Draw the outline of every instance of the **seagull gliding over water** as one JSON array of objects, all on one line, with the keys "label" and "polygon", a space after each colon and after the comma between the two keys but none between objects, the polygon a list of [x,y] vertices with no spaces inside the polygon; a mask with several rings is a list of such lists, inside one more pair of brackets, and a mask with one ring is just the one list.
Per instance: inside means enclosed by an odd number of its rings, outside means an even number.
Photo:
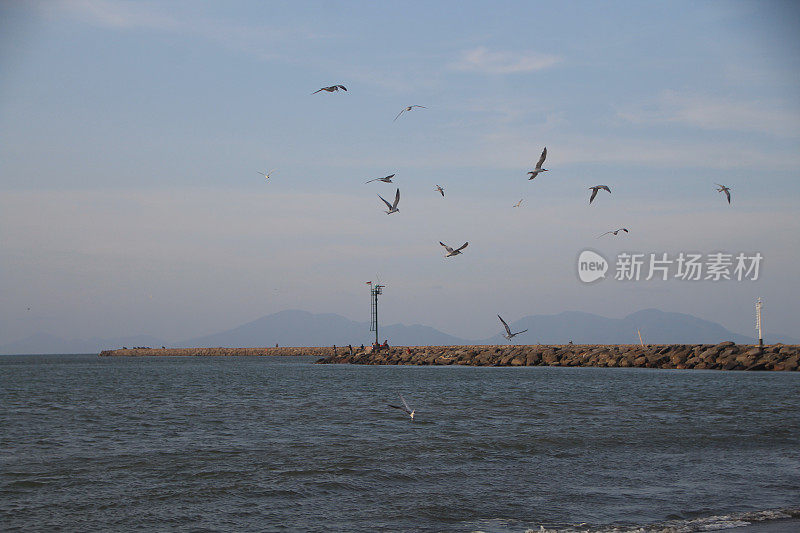
[{"label": "seagull gliding over water", "polygon": [[538,161],[534,170],[527,173],[532,176],[528,180],[533,180],[540,173],[549,170],[547,169],[541,168],[546,158],[547,152],[547,148],[545,147]]},{"label": "seagull gliding over water", "polygon": [[348,90],[342,85],[332,85],[334,86],[324,87],[319,89],[311,94],[315,94],[321,91],[334,92],[339,90],[340,89],[346,92]]},{"label": "seagull gliding over water", "polygon": [[381,178],[377,178],[366,181],[365,183],[369,183],[375,181],[381,181],[387,183],[392,183],[392,178],[396,175],[394,174]]},{"label": "seagull gliding over water", "polygon": [[415,410],[410,409],[410,408],[407,404],[402,395],[399,395],[402,402],[404,406],[399,406],[388,404],[388,406],[406,412],[410,417],[413,421],[415,414]]},{"label": "seagull gliding over water", "polygon": [[393,205],[391,204],[379,195],[378,195],[381,200],[389,207],[389,210],[385,212],[389,215],[400,211],[397,207],[400,197],[399,189],[398,187],[396,194]]},{"label": "seagull gliding over water", "polygon": [[268,180],[271,176],[271,174],[276,170],[271,170],[266,173],[258,171],[256,172],[264,176]]},{"label": "seagull gliding over water", "polygon": [[441,186],[437,184],[435,188],[435,190],[441,193],[442,197],[446,196],[445,195],[444,190]]},{"label": "seagull gliding over water", "polygon": [[425,106],[417,105],[413,105],[405,108],[399,113],[398,114],[393,121],[396,121],[404,112],[412,110],[412,108],[426,108]]},{"label": "seagull gliding over water", "polygon": [[596,196],[598,191],[598,190],[603,189],[611,193],[610,188],[606,185],[598,185],[588,188],[592,190],[592,193],[589,201],[590,205]]},{"label": "seagull gliding over water", "polygon": [[599,238],[607,234],[612,234],[616,236],[617,235],[619,231],[624,231],[625,233],[629,233],[629,230],[625,228],[619,228],[619,229],[611,231],[608,231],[604,233],[597,237]]},{"label": "seagull gliding over water", "polygon": [[448,246],[440,241],[440,245],[444,247],[446,249],[447,253],[445,257],[449,257],[461,254],[461,250],[462,250],[468,246],[468,242],[465,242],[462,246],[457,249],[454,249]]},{"label": "seagull gliding over water", "polygon": [[504,327],[506,332],[503,336],[512,343],[513,341],[513,337],[524,332],[528,331],[528,329],[523,330],[518,332],[512,333],[508,325],[502,318],[499,314],[497,315]]},{"label": "seagull gliding over water", "polygon": [[730,192],[730,188],[720,184],[717,184],[720,188],[716,190],[719,192],[724,192],[727,197],[728,202],[730,205],[731,199]]}]

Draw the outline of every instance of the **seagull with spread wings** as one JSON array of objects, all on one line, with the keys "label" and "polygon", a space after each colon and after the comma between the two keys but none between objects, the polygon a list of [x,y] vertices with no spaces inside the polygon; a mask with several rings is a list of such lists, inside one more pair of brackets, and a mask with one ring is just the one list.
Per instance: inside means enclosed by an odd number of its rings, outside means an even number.
[{"label": "seagull with spread wings", "polygon": [[612,234],[616,236],[617,235],[619,231],[624,231],[625,233],[629,233],[629,230],[625,228],[619,228],[619,229],[611,231],[608,231],[604,233],[597,237],[599,238],[607,234]]},{"label": "seagull with spread wings", "polygon": [[347,92],[347,90],[345,86],[341,85],[332,85],[334,86],[324,87],[319,89],[311,94],[315,94],[321,91],[334,92],[335,92],[341,89],[342,90],[346,92]]},{"label": "seagull with spread wings", "polygon": [[541,168],[546,158],[547,154],[547,148],[545,147],[541,154],[540,158],[537,163],[534,170],[527,173],[532,176],[528,180],[533,180],[539,173],[544,172],[549,170],[547,169]]},{"label": "seagull with spread wings", "polygon": [[404,406],[399,406],[388,404],[388,406],[405,412],[410,416],[411,420],[413,420],[415,415],[415,410],[412,410],[408,405],[402,395],[399,396]]},{"label": "seagull with spread wings", "polygon": [[443,198],[445,195],[444,190],[441,186],[437,184],[434,190],[438,191],[442,196]]},{"label": "seagull with spread wings", "polygon": [[266,173],[258,171],[256,172],[258,173],[266,177],[265,178],[266,180],[270,179],[271,175],[275,170],[271,170]]},{"label": "seagull with spread wings", "polygon": [[598,185],[588,188],[591,189],[592,193],[589,201],[590,205],[595,198],[598,192],[598,190],[602,189],[607,191],[611,194],[610,188],[606,185]]},{"label": "seagull with spread wings", "polygon": [[727,198],[729,204],[731,203],[730,188],[724,185],[718,184],[717,184],[720,188],[716,190],[719,192],[724,192]]},{"label": "seagull with spread wings", "polygon": [[366,181],[365,183],[369,183],[375,181],[381,181],[387,183],[392,183],[392,179],[395,175],[396,174],[392,174],[381,178],[377,178]]},{"label": "seagull with spread wings", "polygon": [[400,210],[396,207],[398,206],[400,197],[399,189],[398,187],[396,194],[393,205],[389,203],[389,202],[379,195],[378,195],[381,200],[387,205],[389,210],[385,212],[389,215],[397,212]]},{"label": "seagull with spread wings", "polygon": [[468,242],[465,242],[462,246],[457,249],[454,249],[445,244],[440,241],[439,244],[445,248],[447,252],[445,256],[445,257],[449,257],[461,254],[461,250],[462,250],[468,246]]},{"label": "seagull with spread wings", "polygon": [[519,202],[518,202],[511,207],[519,207],[523,201],[523,199],[520,199]]},{"label": "seagull with spread wings", "polygon": [[426,108],[425,106],[417,105],[413,105],[407,107],[400,111],[393,121],[396,121],[404,112],[412,110],[414,108]]},{"label": "seagull with spread wings", "polygon": [[502,318],[499,314],[497,315],[504,327],[506,332],[503,336],[512,343],[513,341],[513,337],[524,332],[528,331],[528,329],[512,333],[510,328],[506,322]]}]

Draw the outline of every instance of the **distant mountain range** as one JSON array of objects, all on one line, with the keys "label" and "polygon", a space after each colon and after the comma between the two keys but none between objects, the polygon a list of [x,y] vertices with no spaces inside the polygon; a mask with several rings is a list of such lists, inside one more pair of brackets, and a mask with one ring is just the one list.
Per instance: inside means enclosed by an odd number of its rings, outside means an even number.
[{"label": "distant mountain range", "polygon": [[[211,335],[193,339],[180,343],[180,347],[192,347],[273,346],[277,343],[282,346],[317,346],[370,344],[374,339],[374,333],[369,332],[369,322],[356,322],[336,314],[317,314],[296,310],[285,310],[259,319],[230,330]],[[468,341],[441,332],[428,326],[395,324],[380,327],[381,340],[390,339],[394,345],[445,345],[462,344]]]},{"label": "distant mountain range", "polygon": [[[148,335],[103,339],[69,340],[41,333],[20,341],[0,346],[0,354],[67,353],[97,353],[104,349],[139,346],[161,347],[254,347],[279,345],[284,346],[316,346],[369,344],[374,338],[367,322],[357,322],[336,314],[317,314],[296,310],[287,310],[266,316],[233,329],[172,344]],[[654,309],[646,309],[619,319],[608,318],[589,313],[569,311],[554,315],[531,315],[509,323],[513,331],[529,330],[514,339],[519,344],[564,344],[571,341],[577,344],[638,344],[637,330],[641,331],[644,342],[653,344],[686,343],[714,343],[729,341],[745,344],[757,342],[756,339],[731,332],[719,324],[686,314],[666,312]],[[389,340],[391,345],[428,345],[503,344],[507,342],[500,334],[486,339],[463,339],[442,332],[428,326],[395,324],[380,327],[380,338]],[[770,343],[800,344],[798,339],[786,336],[772,335],[764,341]],[[497,320],[498,332],[503,329]]]},{"label": "distant mountain range", "polygon": [[96,353],[109,347],[120,347],[124,346],[131,347],[138,346],[159,347],[165,344],[162,341],[154,337],[144,335],[106,339],[101,338],[79,339],[68,339],[44,333],[38,333],[19,341],[0,346],[0,355],[21,354],[73,354]]},{"label": "distant mountain range", "polygon": [[[515,339],[519,343],[564,344],[570,341],[576,344],[639,344],[639,330],[644,342],[649,344],[694,343],[715,343],[726,341],[744,344],[758,342],[753,338],[731,332],[719,324],[683,313],[664,312],[656,309],[646,309],[629,315],[620,319],[612,319],[589,313],[570,311],[554,315],[534,315],[525,317],[510,324],[512,331],[529,330]],[[505,340],[501,335],[487,339],[486,344],[499,344]]]}]

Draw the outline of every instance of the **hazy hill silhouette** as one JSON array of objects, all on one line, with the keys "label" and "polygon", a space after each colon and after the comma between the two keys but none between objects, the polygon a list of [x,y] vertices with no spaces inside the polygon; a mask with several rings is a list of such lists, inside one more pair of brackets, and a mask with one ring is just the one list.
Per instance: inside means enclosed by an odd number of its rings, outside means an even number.
[{"label": "hazy hill silhouette", "polygon": [[[168,342],[146,335],[104,339],[68,340],[42,332],[20,341],[0,346],[0,354],[69,353],[97,353],[104,349],[139,346],[198,347],[262,347],[273,346],[277,343],[283,346],[317,346],[370,344],[374,339],[374,333],[370,332],[368,322],[358,322],[336,314],[316,314],[298,310],[286,310],[257,319],[232,329],[179,342]],[[590,313],[569,311],[553,315],[531,315],[515,320],[508,315],[504,316],[514,331],[530,330],[514,339],[517,344],[565,344],[572,340],[575,344],[635,344],[639,342],[637,329],[641,331],[645,343],[653,344],[690,343],[714,343],[729,341],[744,344],[757,342],[755,338],[733,333],[717,323],[682,313],[665,312],[655,309],[645,309],[619,319],[609,318]],[[494,314],[489,314],[486,320],[494,320],[499,334],[486,339],[466,339],[447,334],[429,326],[394,324],[380,326],[380,340],[387,339],[391,345],[428,345],[505,344],[509,342],[500,335],[502,326]],[[787,336],[770,334],[764,341],[768,343],[800,344],[798,339]]]},{"label": "hazy hill silhouette", "polygon": [[[277,343],[282,346],[315,346],[371,344],[374,340],[374,333],[369,331],[369,323],[354,321],[336,314],[315,314],[298,310],[287,310],[263,317],[233,329],[210,335],[188,340],[179,344],[186,347],[244,347],[273,346]],[[392,345],[444,345],[463,344],[470,341],[443,333],[429,326],[393,324],[379,327],[380,340],[389,339]]]},{"label": "hazy hill silhouette", "polygon": [[124,346],[131,347],[139,346],[160,347],[165,344],[162,340],[151,336],[142,335],[113,338],[65,339],[61,337],[44,333],[37,333],[22,340],[0,346],[0,354],[73,354],[98,353],[103,349],[120,348]]},{"label": "hazy hill silhouette", "polygon": [[[528,329],[529,331],[514,338],[517,344],[564,344],[571,341],[577,344],[639,344],[638,329],[645,343],[654,344],[687,343],[716,343],[724,341],[732,341],[738,343],[753,343],[756,339],[731,332],[719,324],[687,314],[661,311],[656,309],[646,309],[631,314],[621,319],[612,319],[589,313],[570,311],[552,315],[530,315],[509,323],[513,332]],[[506,342],[504,338],[498,335],[482,341],[491,344]],[[502,326],[498,321],[498,330],[502,330]],[[794,341],[788,338],[788,342]]]}]

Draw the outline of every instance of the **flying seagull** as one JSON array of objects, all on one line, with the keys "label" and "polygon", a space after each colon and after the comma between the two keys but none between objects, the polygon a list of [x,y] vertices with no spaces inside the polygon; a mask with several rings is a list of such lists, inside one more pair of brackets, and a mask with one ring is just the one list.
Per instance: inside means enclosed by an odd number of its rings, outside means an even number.
[{"label": "flying seagull", "polygon": [[508,325],[502,318],[499,314],[497,315],[504,327],[506,332],[503,336],[508,340],[512,342],[513,337],[524,332],[528,331],[528,329],[523,330],[518,332],[512,333]]},{"label": "flying seagull", "polygon": [[435,188],[435,190],[439,192],[444,197],[445,195],[444,190],[441,186],[437,184]]},{"label": "flying seagull", "polygon": [[369,183],[375,181],[381,181],[387,183],[392,183],[392,178],[396,175],[394,174],[381,178],[377,178],[366,181],[365,183]]},{"label": "flying seagull", "polygon": [[538,161],[534,170],[527,173],[531,175],[530,180],[534,179],[540,173],[549,170],[547,169],[541,168],[546,158],[547,152],[547,148],[545,147]]},{"label": "flying seagull", "polygon": [[598,238],[603,236],[607,234],[612,234],[616,236],[617,235],[619,231],[624,231],[625,233],[629,233],[629,230],[625,228],[619,228],[619,229],[611,231],[608,231],[598,236]]},{"label": "flying seagull", "polygon": [[381,200],[389,207],[389,211],[385,211],[389,215],[399,211],[397,207],[400,197],[399,189],[398,187],[396,194],[393,205],[391,204],[379,195],[378,195]]},{"label": "flying seagull", "polygon": [[512,206],[514,207],[519,207],[523,201],[523,199],[520,199],[517,203]]},{"label": "flying seagull", "polygon": [[388,404],[386,404],[390,407],[401,410],[408,414],[413,421],[415,414],[415,410],[410,409],[410,408],[404,399],[402,395],[399,396],[404,406],[399,406]]},{"label": "flying seagull", "polygon": [[271,170],[266,173],[258,171],[256,172],[258,173],[266,177],[265,178],[265,179],[269,179],[274,171],[275,170]]},{"label": "flying seagull", "polygon": [[716,190],[719,192],[724,192],[727,198],[729,205],[731,201],[730,191],[730,188],[720,184],[717,184],[720,188]]},{"label": "flying seagull", "polygon": [[598,185],[588,188],[592,190],[592,193],[589,201],[590,205],[598,193],[598,190],[603,189],[611,193],[610,188],[606,185]]},{"label": "flying seagull", "polygon": [[315,94],[321,91],[334,92],[339,90],[340,89],[346,92],[348,90],[342,85],[332,85],[334,86],[324,87],[319,89],[311,94]]},{"label": "flying seagull", "polygon": [[468,242],[465,242],[462,246],[455,250],[440,241],[440,245],[444,247],[446,249],[447,253],[445,257],[449,257],[461,254],[461,250],[462,250],[468,246]]},{"label": "flying seagull", "polygon": [[400,111],[393,121],[396,121],[404,112],[412,110],[412,108],[426,108],[425,106],[417,105],[413,105],[407,107]]}]

